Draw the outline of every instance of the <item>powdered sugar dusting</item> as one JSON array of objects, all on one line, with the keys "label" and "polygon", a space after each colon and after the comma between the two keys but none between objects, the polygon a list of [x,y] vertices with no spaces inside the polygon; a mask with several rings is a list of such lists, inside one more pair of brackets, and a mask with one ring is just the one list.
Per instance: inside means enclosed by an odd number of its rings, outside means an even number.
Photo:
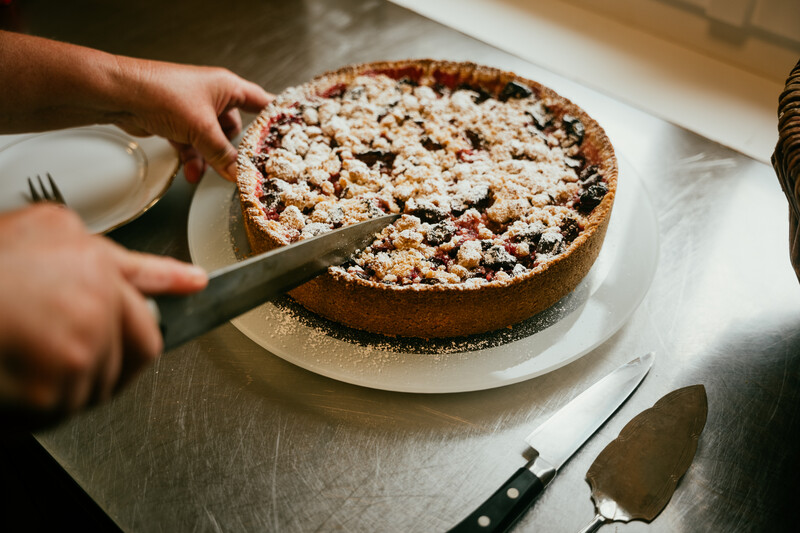
[{"label": "powdered sugar dusting", "polygon": [[[304,352],[310,357],[331,352],[336,344],[343,341],[359,348],[349,351],[347,359],[336,363],[350,369],[357,368],[375,372],[388,365],[399,363],[409,354],[422,354],[439,364],[451,362],[454,354],[467,354],[513,342],[536,334],[557,323],[583,305],[589,297],[590,289],[596,283],[591,272],[575,290],[548,309],[516,325],[492,332],[469,336],[439,339],[424,339],[405,337],[392,337],[354,329],[326,319],[305,309],[287,295],[268,303],[278,311],[270,314],[271,319],[262,329],[262,335],[270,339],[270,344],[278,346],[290,339],[303,338]],[[230,248],[239,261],[249,256],[250,249],[243,226],[240,205],[235,196],[229,200],[228,233],[230,240]],[[296,346],[286,347],[294,351]]]},{"label": "powdered sugar dusting", "polygon": [[602,176],[589,168],[581,152],[584,126],[577,118],[550,112],[556,103],[517,83],[509,83],[500,92],[467,85],[445,87],[433,80],[398,78],[371,71],[344,81],[338,80],[286,90],[270,109],[270,117],[252,161],[264,178],[262,202],[267,220],[278,220],[284,229],[278,232],[294,241],[390,212],[406,215],[343,270],[348,275],[390,284],[439,284],[503,282],[541,266],[564,252],[584,228],[592,208],[584,209],[583,196],[591,185],[594,199],[604,194]]},{"label": "powdered sugar dusting", "polygon": [[[380,366],[391,360],[400,361],[404,355],[410,353],[425,354],[435,359],[450,354],[473,352],[509,343],[535,334],[553,325],[575,310],[586,301],[591,280],[585,279],[577,289],[550,308],[519,324],[498,331],[470,336],[441,339],[424,339],[386,336],[353,329],[328,320],[308,311],[288,296],[272,302],[279,310],[280,319],[278,323],[270,323],[270,336],[276,339],[289,337],[301,331],[307,335],[306,349],[311,353],[324,353],[326,348],[336,341],[345,341],[359,347],[351,356],[372,367]],[[354,360],[349,360],[346,365],[351,366]]]}]

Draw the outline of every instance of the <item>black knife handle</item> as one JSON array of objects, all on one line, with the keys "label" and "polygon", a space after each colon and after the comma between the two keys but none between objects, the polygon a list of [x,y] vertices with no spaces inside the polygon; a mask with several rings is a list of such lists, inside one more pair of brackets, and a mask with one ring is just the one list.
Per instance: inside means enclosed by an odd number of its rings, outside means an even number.
[{"label": "black knife handle", "polygon": [[511,528],[524,513],[546,486],[527,466],[518,470],[490,497],[469,516],[450,530],[449,533],[493,533],[504,532]]}]

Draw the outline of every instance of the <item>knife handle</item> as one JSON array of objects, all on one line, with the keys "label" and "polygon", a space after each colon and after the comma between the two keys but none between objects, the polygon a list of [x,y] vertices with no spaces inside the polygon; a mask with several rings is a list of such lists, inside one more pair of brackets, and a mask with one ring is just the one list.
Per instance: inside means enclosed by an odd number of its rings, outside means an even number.
[{"label": "knife handle", "polygon": [[469,516],[450,530],[450,533],[504,532],[511,528],[524,513],[542,491],[546,484],[527,467],[523,467],[518,470],[490,497]]}]

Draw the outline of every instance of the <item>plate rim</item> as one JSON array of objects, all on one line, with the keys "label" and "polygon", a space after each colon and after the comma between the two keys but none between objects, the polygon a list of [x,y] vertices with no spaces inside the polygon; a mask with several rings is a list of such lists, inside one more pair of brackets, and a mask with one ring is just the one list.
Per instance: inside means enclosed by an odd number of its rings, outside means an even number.
[{"label": "plate rim", "polygon": [[164,173],[164,182],[154,195],[148,195],[146,200],[131,216],[90,231],[98,235],[105,235],[137,219],[158,203],[168,191],[180,171],[181,164],[177,149],[165,139],[154,135],[139,137],[130,134],[114,124],[93,124],[38,132],[30,132],[6,135],[8,136],[19,137],[4,144],[0,145],[0,154],[20,144],[42,137],[60,135],[72,132],[92,131],[114,136],[125,142],[134,143],[140,147],[147,162],[144,179],[145,183],[153,171],[153,167],[150,163],[150,155],[155,148],[156,143],[165,146],[169,146],[174,157],[174,162],[169,171]]},{"label": "plate rim", "polygon": [[[650,254],[644,264],[639,289],[621,314],[617,317],[613,327],[594,337],[592,341],[566,356],[557,357],[555,363],[533,372],[525,372],[510,378],[493,376],[466,384],[450,386],[440,384],[436,386],[413,384],[408,380],[396,379],[389,383],[384,381],[375,382],[375,375],[367,373],[359,374],[351,369],[314,363],[313,354],[291,355],[282,352],[282,347],[266,339],[272,331],[261,335],[254,335],[247,321],[267,306],[276,307],[270,302],[230,321],[240,332],[267,352],[305,370],[342,382],[374,389],[397,392],[434,394],[468,392],[496,388],[522,382],[556,370],[584,356],[605,342],[622,328],[643,301],[651,286],[658,266],[660,251],[658,221],[651,199],[641,179],[633,166],[625,158],[620,158],[620,174],[624,168],[631,177],[622,180],[633,182],[638,190],[631,192],[630,201],[644,200],[642,209],[653,232],[643,237],[651,240]],[[204,266],[210,262],[202,258],[209,250],[202,250],[202,244],[198,243],[199,237],[198,216],[207,222],[215,216],[198,214],[202,203],[209,200],[204,197],[213,193],[224,194],[224,205],[217,214],[225,221],[229,220],[230,199],[235,197],[235,184],[227,182],[218,176],[207,176],[195,192],[190,209],[187,228],[190,255],[194,263]],[[446,354],[451,359],[456,356],[461,357],[511,346],[552,329],[552,325],[534,334],[505,344],[483,348],[476,351],[455,352]],[[559,324],[578,312],[583,313],[588,303],[605,284],[610,276],[610,271],[598,284],[584,303],[560,319],[554,326]],[[558,341],[518,365],[527,364],[537,357],[542,356],[546,359],[553,357],[546,350],[559,345]],[[233,247],[229,224],[225,223],[223,231],[224,241]],[[568,333],[582,318],[578,316],[564,333]],[[362,348],[342,339],[327,337],[338,343],[345,343]],[[235,252],[231,249],[223,252],[232,254],[235,262]],[[636,215],[635,207],[631,207],[630,215]],[[300,326],[312,331],[319,331],[309,326]],[[399,352],[417,357],[422,354]],[[616,249],[607,253],[622,253]],[[620,213],[619,208],[611,214]],[[380,349],[368,348],[373,352]]]}]

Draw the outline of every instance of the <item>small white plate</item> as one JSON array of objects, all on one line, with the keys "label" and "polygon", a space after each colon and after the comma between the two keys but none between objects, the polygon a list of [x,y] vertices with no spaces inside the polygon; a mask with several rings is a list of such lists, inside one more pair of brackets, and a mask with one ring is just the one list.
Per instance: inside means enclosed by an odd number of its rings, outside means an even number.
[{"label": "small white plate", "polygon": [[40,176],[44,179],[48,172],[52,175],[70,208],[79,214],[92,233],[106,233],[133,220],[155,204],[165,193],[178,171],[179,163],[177,152],[168,141],[158,137],[135,138],[113,126],[89,126],[35,134],[0,136],[0,212],[10,211],[28,205],[30,196],[26,178]]},{"label": "small white plate", "polygon": [[[386,337],[353,330],[311,314],[286,297],[263,305],[233,320],[233,325],[266,350],[307,370],[348,383],[384,390],[423,393],[460,392],[493,388],[526,380],[554,370],[582,356],[606,340],[623,325],[647,292],[656,269],[658,253],[658,235],[656,219],[650,202],[633,168],[623,160],[621,164],[619,186],[611,221],[601,253],[590,272],[574,291],[549,309],[514,327],[491,333],[456,339],[427,341]],[[214,175],[203,180],[195,193],[189,214],[188,229],[189,248],[193,261],[208,270],[214,270],[240,260],[249,249],[244,232],[235,186]]]}]

